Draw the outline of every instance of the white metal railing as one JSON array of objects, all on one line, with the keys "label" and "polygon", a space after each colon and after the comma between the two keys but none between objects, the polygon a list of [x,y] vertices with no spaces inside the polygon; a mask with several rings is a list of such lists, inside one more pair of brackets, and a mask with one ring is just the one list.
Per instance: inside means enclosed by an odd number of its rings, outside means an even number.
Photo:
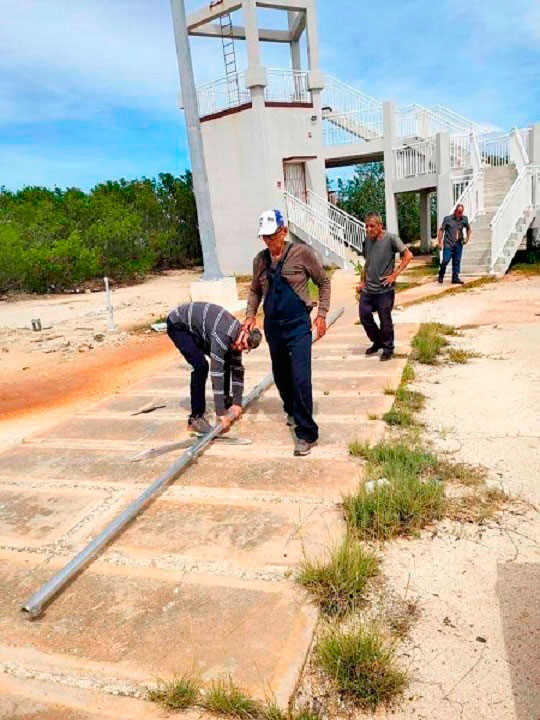
[{"label": "white metal railing", "polygon": [[322,198],[310,190],[307,191],[307,199],[308,205],[316,211],[320,215],[328,217],[333,227],[338,225],[341,229],[340,236],[347,245],[354,248],[360,253],[364,247],[365,235],[365,224],[356,218],[340,208]]},{"label": "white metal railing", "polygon": [[[251,93],[245,84],[245,73],[241,71],[199,87],[197,91],[200,117],[204,117],[247,104],[251,103]],[[265,88],[265,98],[267,102],[299,103],[309,104],[312,100],[308,85],[308,72],[283,69],[267,69],[268,84]]]},{"label": "white metal railing", "polygon": [[457,177],[452,178],[452,184],[453,198],[454,208],[460,198],[470,183],[473,177],[473,173],[470,173]]},{"label": "white metal railing", "polygon": [[475,132],[481,134],[489,131],[489,127],[475,122],[446,107],[441,105],[438,105],[431,108],[432,112],[447,120],[448,124],[462,131]]},{"label": "white metal railing", "polygon": [[486,135],[478,137],[478,145],[483,165],[498,166],[508,165],[510,161],[509,135],[501,135],[497,136]]},{"label": "white metal railing", "polygon": [[529,144],[530,132],[530,128],[522,128],[517,131],[520,135],[523,146],[528,157],[529,153]]},{"label": "white metal railing", "polygon": [[308,84],[308,72],[276,68],[267,70],[267,74],[268,84],[265,89],[265,101],[270,102],[301,103],[311,103],[311,95]]},{"label": "white metal railing", "polygon": [[456,197],[454,197],[454,205],[452,211],[453,214],[458,204],[463,205],[465,213],[470,223],[474,220],[476,216],[484,213],[484,172],[480,171],[469,177],[467,182],[464,176],[463,182],[466,183],[461,193]]},{"label": "white metal railing", "polygon": [[245,84],[244,72],[238,72],[204,85],[197,88],[197,92],[200,117],[212,115],[234,107],[240,106],[251,102],[251,95]]},{"label": "white metal railing", "polygon": [[356,143],[359,139],[366,140],[379,138],[383,137],[383,119],[382,108],[374,108],[352,112],[323,114],[323,132],[325,145],[329,146]]},{"label": "white metal railing", "polygon": [[524,145],[521,133],[516,128],[511,131],[509,141],[509,151],[510,161],[515,163],[518,174],[525,166],[529,164],[529,160],[527,152]]},{"label": "white metal railing", "polygon": [[398,108],[397,113],[396,132],[398,137],[413,138],[429,138],[433,137],[440,132],[461,132],[463,128],[444,117],[437,114],[430,110],[419,105],[414,104],[403,108]]},{"label": "white metal railing", "polygon": [[527,209],[540,205],[540,166],[529,166],[522,169],[493,218],[490,225],[491,229],[491,271],[493,272],[497,262],[503,253],[506,245],[513,233],[517,230],[517,226]]},{"label": "white metal railing", "polygon": [[431,140],[428,140],[393,149],[395,164],[396,180],[437,172],[437,166],[435,142]]},{"label": "white metal railing", "polygon": [[471,133],[465,134],[455,134],[450,136],[450,163],[452,169],[465,169],[472,166],[471,157]]},{"label": "white metal railing", "polygon": [[322,104],[323,108],[327,108],[333,113],[346,113],[361,112],[365,110],[379,109],[382,113],[382,103],[379,101],[349,85],[340,81],[334,77],[325,75],[324,82],[325,85],[322,94]]},{"label": "white metal railing", "polygon": [[289,222],[294,224],[311,238],[343,260],[343,264],[346,265],[346,250],[347,244],[361,251],[363,245],[363,240],[365,236],[365,226],[358,221],[316,195],[310,193],[306,202],[286,191],[284,194]]}]

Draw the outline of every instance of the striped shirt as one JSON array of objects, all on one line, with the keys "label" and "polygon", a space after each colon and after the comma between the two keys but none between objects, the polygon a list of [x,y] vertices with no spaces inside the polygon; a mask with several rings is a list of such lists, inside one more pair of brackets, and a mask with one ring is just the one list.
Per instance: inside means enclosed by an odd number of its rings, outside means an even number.
[{"label": "striped shirt", "polygon": [[219,416],[224,415],[226,411],[224,401],[225,373],[231,371],[231,388],[234,405],[241,405],[242,401],[244,385],[244,371],[241,352],[232,350],[231,346],[237,339],[241,330],[241,324],[225,309],[215,304],[202,302],[193,302],[188,304],[181,305],[170,312],[168,318],[171,323],[182,326],[194,336],[198,345],[210,359],[210,369],[216,412]]}]

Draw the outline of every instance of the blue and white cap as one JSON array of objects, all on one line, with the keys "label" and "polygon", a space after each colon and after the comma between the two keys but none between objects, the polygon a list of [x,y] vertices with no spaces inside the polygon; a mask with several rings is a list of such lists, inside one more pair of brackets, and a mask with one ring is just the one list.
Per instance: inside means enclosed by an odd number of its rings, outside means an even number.
[{"label": "blue and white cap", "polygon": [[259,237],[271,235],[277,232],[278,229],[285,226],[285,221],[282,214],[279,210],[268,210],[261,215],[259,221]]}]

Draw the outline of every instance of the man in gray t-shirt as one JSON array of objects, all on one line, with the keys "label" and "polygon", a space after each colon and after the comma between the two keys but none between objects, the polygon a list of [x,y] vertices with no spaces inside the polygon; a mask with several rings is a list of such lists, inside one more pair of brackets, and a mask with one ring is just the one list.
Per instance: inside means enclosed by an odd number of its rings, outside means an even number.
[{"label": "man in gray t-shirt", "polygon": [[[358,289],[360,296],[359,314],[362,325],[373,344],[365,353],[370,356],[382,348],[381,360],[390,360],[394,351],[394,329],[391,315],[395,297],[395,282],[399,274],[407,267],[413,256],[398,236],[385,231],[381,217],[375,213],[371,213],[366,216],[365,266]],[[399,267],[395,269],[395,254],[400,253],[401,259]],[[379,315],[380,327],[376,323],[373,315],[374,311]]]},{"label": "man in gray t-shirt", "polygon": [[463,249],[463,245],[470,240],[471,235],[471,231],[468,219],[464,214],[464,205],[458,204],[451,215],[445,217],[441,225],[438,235],[439,247],[442,254],[439,271],[438,282],[442,284],[447,266],[452,259],[452,284],[464,284],[459,276],[461,267],[461,261]]}]

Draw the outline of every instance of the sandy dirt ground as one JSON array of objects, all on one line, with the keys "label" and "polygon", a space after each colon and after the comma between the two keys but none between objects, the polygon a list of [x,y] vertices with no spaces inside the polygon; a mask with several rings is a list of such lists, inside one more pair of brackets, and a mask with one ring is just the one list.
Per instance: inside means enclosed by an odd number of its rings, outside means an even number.
[{"label": "sandy dirt ground", "polygon": [[[201,276],[199,271],[171,271],[151,278],[140,284],[112,289],[112,299],[116,332],[109,332],[105,292],[15,297],[0,302],[0,448],[18,441],[29,433],[44,429],[125,385],[160,369],[176,355],[167,337],[158,336],[148,329],[149,324],[161,318],[175,305],[189,300],[189,284]],[[43,329],[40,333],[31,330],[31,319],[40,318]]]},{"label": "sandy dirt ground", "polygon": [[420,366],[414,386],[429,398],[422,416],[426,436],[437,452],[454,460],[483,465],[488,469],[490,483],[505,490],[517,500],[497,523],[492,521],[481,527],[445,522],[420,539],[388,545],[385,563],[386,573],[402,592],[418,598],[422,613],[403,658],[414,679],[403,707],[387,717],[439,720],[463,719],[538,720],[540,715],[540,487],[537,476],[540,457],[540,279],[515,280],[509,276],[504,282],[404,310],[399,316],[403,322],[435,320],[468,328],[451,343],[482,354],[465,365]]}]

